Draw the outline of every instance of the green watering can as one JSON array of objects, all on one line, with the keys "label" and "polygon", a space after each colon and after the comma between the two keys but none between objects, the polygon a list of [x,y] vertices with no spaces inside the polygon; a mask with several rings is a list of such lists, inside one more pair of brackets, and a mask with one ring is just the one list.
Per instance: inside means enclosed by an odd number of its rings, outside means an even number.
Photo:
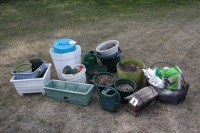
[{"label": "green watering can", "polygon": [[100,93],[100,90],[99,90],[97,85],[93,82],[98,93],[100,98],[100,103],[101,107],[110,111],[115,111],[120,105],[121,98],[120,95],[116,89],[112,87],[105,87]]},{"label": "green watering can", "polygon": [[97,59],[94,51],[90,50],[88,50],[84,56],[82,64],[83,63],[84,64],[86,68],[91,67],[89,66],[97,65]]}]

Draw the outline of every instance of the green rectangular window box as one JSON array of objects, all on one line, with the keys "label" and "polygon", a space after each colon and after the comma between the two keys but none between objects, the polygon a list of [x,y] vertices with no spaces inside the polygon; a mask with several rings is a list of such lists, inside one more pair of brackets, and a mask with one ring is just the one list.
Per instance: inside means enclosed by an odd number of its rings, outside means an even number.
[{"label": "green rectangular window box", "polygon": [[95,86],[91,84],[79,83],[66,81],[56,80],[50,80],[44,87],[45,93],[51,98],[55,100],[64,101],[77,104],[83,105],[87,105],[91,102],[93,91],[93,87]]}]

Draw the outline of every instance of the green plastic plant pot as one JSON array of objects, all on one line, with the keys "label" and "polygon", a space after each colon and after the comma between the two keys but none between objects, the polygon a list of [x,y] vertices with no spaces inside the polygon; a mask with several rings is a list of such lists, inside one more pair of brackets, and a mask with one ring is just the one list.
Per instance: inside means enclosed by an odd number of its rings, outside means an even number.
[{"label": "green plastic plant pot", "polygon": [[[107,87],[114,87],[114,83],[117,79],[117,77],[113,74],[109,72],[99,72],[101,73],[97,73],[96,76],[95,74],[92,80],[91,79],[92,84],[93,82],[95,86],[96,86],[98,94],[100,95],[101,92]],[[114,81],[113,80],[113,84],[105,86],[105,85],[100,84],[96,82],[97,77],[101,75],[107,75],[112,77]]]},{"label": "green plastic plant pot", "polygon": [[91,67],[87,68],[87,74],[91,80],[94,76],[94,75],[100,72],[107,72],[107,67],[103,65],[95,65],[93,66],[89,66]]},{"label": "green plastic plant pot", "polygon": [[134,81],[138,86],[142,84],[143,80],[143,78],[144,74],[142,70],[141,71],[135,72],[134,73],[121,71],[119,68],[120,63],[121,63],[121,65],[129,63],[140,65],[142,68],[143,70],[145,67],[145,66],[143,62],[139,60],[133,59],[124,59],[126,60],[122,60],[122,61],[117,64],[117,75],[119,79],[129,79]]},{"label": "green plastic plant pot", "polygon": [[32,71],[32,64],[27,62],[28,63],[24,63],[16,67],[15,70],[16,73],[31,73]]},{"label": "green plastic plant pot", "polygon": [[[126,103],[129,101],[125,100],[124,99],[124,98],[132,94],[134,93],[132,92],[135,92],[137,87],[136,83],[132,80],[126,79],[118,79],[116,82],[115,80],[114,87],[119,93],[121,97],[121,103]],[[132,89],[130,91],[126,91],[120,90],[118,86],[123,84],[126,84],[131,86]]]}]

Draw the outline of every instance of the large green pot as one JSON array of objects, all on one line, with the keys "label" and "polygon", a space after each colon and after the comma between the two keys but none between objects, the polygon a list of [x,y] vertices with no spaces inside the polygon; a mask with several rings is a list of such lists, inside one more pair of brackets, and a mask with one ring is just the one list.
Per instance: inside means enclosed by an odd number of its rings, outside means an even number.
[{"label": "large green pot", "polygon": [[121,62],[121,65],[129,63],[140,65],[142,68],[143,70],[145,67],[145,66],[143,62],[139,60],[133,59],[124,59],[126,60],[122,60],[122,61],[117,64],[117,75],[119,79],[128,79],[132,80],[136,82],[137,86],[140,86],[141,85],[143,81],[143,77],[144,75],[143,71],[133,72],[135,73],[125,72],[120,70],[119,67],[119,66]]}]

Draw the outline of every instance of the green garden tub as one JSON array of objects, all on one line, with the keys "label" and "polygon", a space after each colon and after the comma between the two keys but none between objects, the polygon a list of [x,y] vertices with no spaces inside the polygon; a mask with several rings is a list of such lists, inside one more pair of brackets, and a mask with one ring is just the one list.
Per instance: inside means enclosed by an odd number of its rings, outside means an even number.
[{"label": "green garden tub", "polygon": [[119,68],[120,63],[122,65],[129,63],[133,64],[140,65],[143,70],[145,67],[144,63],[142,61],[135,59],[125,59],[123,60],[117,64],[117,75],[119,79],[129,79],[134,81],[137,85],[138,86],[140,86],[142,84],[143,80],[143,78],[144,74],[142,70],[141,71],[133,72],[135,73],[121,71]]},{"label": "green garden tub", "polygon": [[80,83],[66,81],[56,80],[51,80],[46,84],[45,84],[44,88],[46,95],[55,100],[63,101],[77,104],[84,105],[89,105],[89,102],[90,104],[92,98],[93,90],[94,85],[90,84]]}]

